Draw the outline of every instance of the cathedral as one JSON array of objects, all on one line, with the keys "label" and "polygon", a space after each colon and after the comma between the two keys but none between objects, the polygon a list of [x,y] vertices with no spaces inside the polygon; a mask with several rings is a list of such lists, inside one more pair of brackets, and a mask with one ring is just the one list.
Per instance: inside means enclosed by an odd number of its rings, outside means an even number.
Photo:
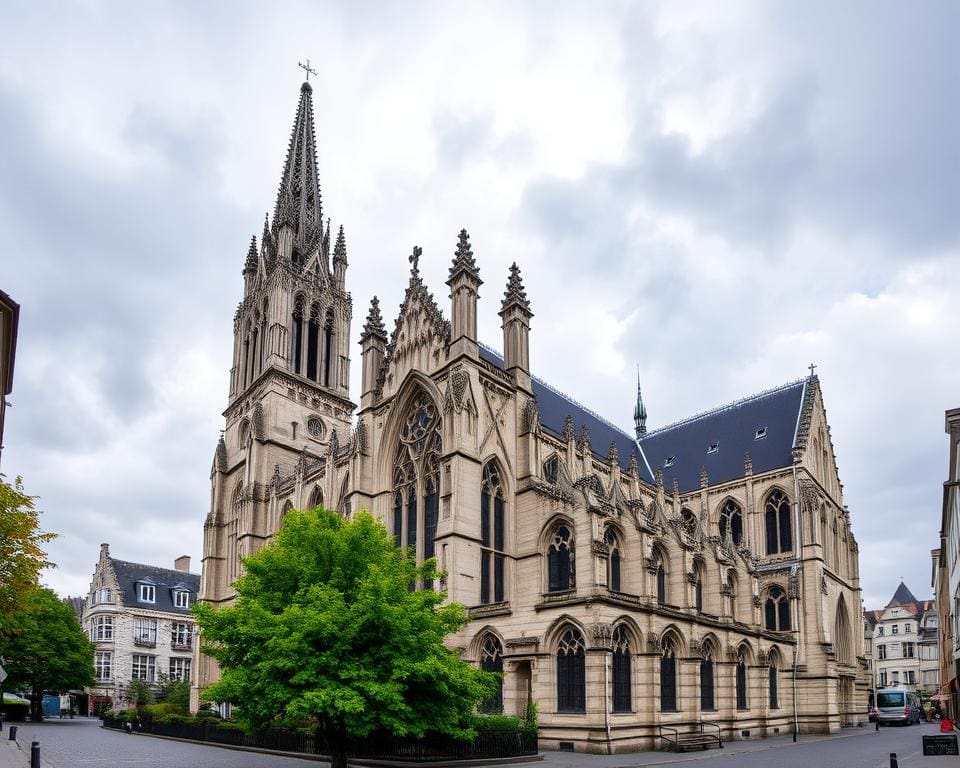
[{"label": "cathedral", "polygon": [[[322,505],[348,515],[365,508],[421,560],[435,556],[446,577],[430,585],[467,607],[471,621],[447,641],[472,663],[503,674],[500,692],[485,707],[511,715],[537,703],[542,747],[608,753],[663,747],[671,734],[710,729],[728,740],[789,733],[829,732],[866,722],[868,692],[857,547],[843,499],[818,376],[811,375],[650,432],[638,384],[633,435],[613,425],[541,380],[530,369],[532,302],[517,265],[511,266],[497,311],[503,323],[502,355],[477,339],[479,267],[465,229],[457,236],[447,281],[449,304],[442,309],[419,273],[420,250],[414,247],[404,300],[388,334],[377,298],[372,297],[360,335],[360,408],[349,399],[352,301],[346,282],[348,263],[345,231],[324,220],[317,173],[311,85],[303,83],[273,215],[251,242],[243,267],[243,297],[234,316],[234,349],[224,430],[213,455],[210,510],[205,522],[200,599],[216,605],[230,603],[243,558],[269,542],[287,510]],[[195,651],[194,699],[218,674],[214,661]]]}]

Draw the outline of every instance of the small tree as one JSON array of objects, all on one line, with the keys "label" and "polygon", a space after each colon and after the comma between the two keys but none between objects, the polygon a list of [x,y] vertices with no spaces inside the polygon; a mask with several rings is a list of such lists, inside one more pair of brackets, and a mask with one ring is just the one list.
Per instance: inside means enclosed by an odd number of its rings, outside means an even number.
[{"label": "small tree", "polygon": [[25,604],[25,597],[37,587],[41,569],[55,565],[48,560],[43,546],[54,538],[55,534],[41,532],[39,526],[39,511],[35,509],[34,498],[25,494],[21,480],[18,476],[13,486],[0,479],[0,636],[14,631],[16,618]]},{"label": "small tree", "polygon": [[36,588],[25,596],[23,607],[13,616],[13,624],[18,628],[0,641],[0,655],[5,658],[4,666],[9,676],[6,685],[11,688],[22,687],[30,689],[32,693],[31,717],[38,722],[42,717],[42,696],[44,690],[63,690],[86,687],[93,684],[94,672],[93,663],[94,647],[83,631],[71,607],[62,602],[52,590],[45,588]]},{"label": "small tree", "polygon": [[138,679],[133,679],[127,686],[125,697],[139,712],[143,706],[153,703],[155,699],[154,693],[152,688],[146,681]]},{"label": "small tree", "polygon": [[235,584],[237,604],[219,610],[203,603],[194,607],[206,652],[219,661],[223,678],[204,692],[207,699],[241,704],[239,719],[254,727],[313,722],[326,736],[333,768],[345,768],[348,738],[365,737],[376,732],[419,737],[430,731],[466,738],[474,735],[469,727],[474,707],[496,689],[496,678],[469,665],[443,643],[446,635],[462,627],[467,618],[463,606],[443,603],[445,595],[430,589],[411,590],[411,585],[439,579],[433,560],[418,567],[367,512],[349,521],[323,508],[287,514],[274,542],[244,561],[245,573]]},{"label": "small tree", "polygon": [[159,674],[158,681],[157,701],[169,705],[175,711],[179,713],[187,713],[189,709],[190,691],[190,686],[189,682],[170,677],[164,674]]}]

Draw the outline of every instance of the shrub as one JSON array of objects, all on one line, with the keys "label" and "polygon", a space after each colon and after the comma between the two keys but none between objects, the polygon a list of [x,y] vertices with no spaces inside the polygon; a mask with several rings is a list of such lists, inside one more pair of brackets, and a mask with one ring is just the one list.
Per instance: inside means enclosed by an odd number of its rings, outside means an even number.
[{"label": "shrub", "polygon": [[531,736],[536,736],[539,730],[538,715],[538,704],[531,700],[528,703],[523,717],[520,722],[520,731]]},{"label": "shrub", "polygon": [[478,732],[502,731],[519,732],[521,724],[519,718],[513,716],[497,715],[484,715],[475,717],[473,724],[474,729]]},{"label": "shrub", "polygon": [[143,706],[140,711],[143,719],[148,720],[158,720],[177,711],[175,707],[166,702],[156,704],[148,704]]},{"label": "shrub", "polygon": [[139,718],[139,711],[135,708],[129,708],[124,710],[114,711],[113,717],[123,722],[136,722]]}]

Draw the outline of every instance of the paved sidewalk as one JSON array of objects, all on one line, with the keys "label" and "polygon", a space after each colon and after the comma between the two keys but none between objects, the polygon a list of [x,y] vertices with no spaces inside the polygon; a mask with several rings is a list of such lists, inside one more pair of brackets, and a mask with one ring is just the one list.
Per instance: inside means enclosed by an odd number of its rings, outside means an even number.
[{"label": "paved sidewalk", "polygon": [[[18,737],[16,741],[9,740],[9,732],[10,724],[4,722],[4,727],[0,735],[0,768],[30,768],[30,757],[31,743],[22,732],[18,733]],[[51,768],[51,764],[44,758],[41,745],[41,768]]]}]

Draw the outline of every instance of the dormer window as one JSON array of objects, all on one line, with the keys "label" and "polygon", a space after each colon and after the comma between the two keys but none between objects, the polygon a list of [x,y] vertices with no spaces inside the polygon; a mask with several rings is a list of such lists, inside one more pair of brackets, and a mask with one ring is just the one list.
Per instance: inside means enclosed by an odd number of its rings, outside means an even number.
[{"label": "dormer window", "polygon": [[664,468],[668,468],[673,466],[675,460],[675,456],[670,456],[664,460],[663,466]]},{"label": "dormer window", "polygon": [[708,445],[707,454],[713,454],[718,452],[719,446],[719,442],[715,442]]},{"label": "dormer window", "polygon": [[112,601],[111,590],[108,588],[102,588],[98,590],[96,597],[96,603],[111,603]]},{"label": "dormer window", "polygon": [[156,603],[156,590],[153,584],[142,583],[138,585],[138,598],[139,602],[150,603]]},{"label": "dormer window", "polygon": [[767,435],[767,429],[765,426],[757,429],[755,433],[755,440],[764,439]]},{"label": "dormer window", "polygon": [[176,608],[189,608],[189,592],[185,590],[176,590],[174,593],[174,604]]}]

